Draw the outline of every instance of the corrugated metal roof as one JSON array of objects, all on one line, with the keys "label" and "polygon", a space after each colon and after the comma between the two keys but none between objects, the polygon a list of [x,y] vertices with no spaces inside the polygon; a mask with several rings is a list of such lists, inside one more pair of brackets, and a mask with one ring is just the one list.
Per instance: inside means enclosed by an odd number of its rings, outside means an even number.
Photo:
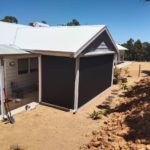
[{"label": "corrugated metal roof", "polygon": [[119,51],[122,50],[127,51],[125,50],[129,50],[128,49],[118,44],[116,44],[117,47]]},{"label": "corrugated metal roof", "polygon": [[19,29],[17,35],[15,43],[15,45],[17,45],[23,49],[34,50],[44,50],[63,52],[68,52],[75,53],[94,36],[99,32],[106,26],[102,25],[94,25],[92,26],[65,26],[59,27],[39,28],[23,28]]},{"label": "corrugated metal roof", "polygon": [[31,28],[31,27],[23,25],[16,24],[12,23],[8,23],[0,21],[0,36],[1,36],[0,40],[0,44],[5,44],[9,45],[10,44],[14,44],[16,35],[17,34],[17,30],[20,28],[28,28],[26,27],[30,28]]},{"label": "corrugated metal roof", "polygon": [[9,55],[22,54],[30,54],[30,53],[21,49],[17,47],[12,45],[8,45],[0,44],[0,55]]},{"label": "corrugated metal roof", "polygon": [[37,53],[37,52],[41,53],[42,51],[45,52],[60,53],[61,55],[65,54],[76,57],[99,35],[105,30],[108,34],[117,52],[117,48],[108,30],[105,25],[94,25],[74,26],[52,26],[45,28],[35,28],[28,26],[21,25],[9,23],[0,22],[0,34],[2,38],[0,38],[0,44],[10,45],[11,44],[15,45],[21,48],[22,49]]}]

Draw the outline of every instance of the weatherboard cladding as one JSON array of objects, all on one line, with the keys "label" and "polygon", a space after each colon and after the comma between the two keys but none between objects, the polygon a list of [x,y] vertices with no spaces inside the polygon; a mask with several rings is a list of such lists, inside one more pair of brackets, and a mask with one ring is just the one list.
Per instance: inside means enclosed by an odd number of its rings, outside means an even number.
[{"label": "weatherboard cladding", "polygon": [[[33,72],[31,73],[29,72],[25,74],[19,75],[18,72],[18,59],[14,58],[10,58],[8,59],[4,59],[5,75],[6,80],[5,81],[6,88],[8,96],[12,96],[12,92],[11,83],[12,82],[16,83],[19,87],[19,88],[32,87],[32,86],[37,84],[38,82],[38,76],[37,72]],[[15,65],[14,66],[10,66],[10,64],[12,61]],[[25,58],[27,58],[26,56]]]},{"label": "weatherboard cladding", "polygon": [[105,32],[101,34],[91,43],[90,43],[80,55],[83,56],[90,56],[94,55],[92,56],[101,55],[115,53],[115,49],[111,46],[111,42],[109,38],[110,37],[108,37],[106,32]]},{"label": "weatherboard cladding", "polygon": [[[110,47],[110,42],[108,45],[107,39],[108,41],[108,37],[106,37],[106,32],[101,34],[93,41],[93,42],[88,45],[82,53],[83,54],[93,51],[95,52],[96,51],[111,51],[115,49],[113,49],[107,48]],[[106,44],[107,42],[108,46]]]}]

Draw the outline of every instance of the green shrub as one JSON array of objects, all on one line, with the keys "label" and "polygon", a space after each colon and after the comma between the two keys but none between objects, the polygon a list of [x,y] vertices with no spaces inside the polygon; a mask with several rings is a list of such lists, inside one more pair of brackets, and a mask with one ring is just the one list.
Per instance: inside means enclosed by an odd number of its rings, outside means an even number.
[{"label": "green shrub", "polygon": [[100,119],[102,117],[100,115],[103,113],[100,111],[95,111],[95,110],[89,115],[91,119],[92,118],[94,120]]},{"label": "green shrub", "polygon": [[128,91],[132,89],[132,86],[130,85],[125,84],[127,83],[121,83],[120,85],[120,89],[123,90],[127,90]]}]

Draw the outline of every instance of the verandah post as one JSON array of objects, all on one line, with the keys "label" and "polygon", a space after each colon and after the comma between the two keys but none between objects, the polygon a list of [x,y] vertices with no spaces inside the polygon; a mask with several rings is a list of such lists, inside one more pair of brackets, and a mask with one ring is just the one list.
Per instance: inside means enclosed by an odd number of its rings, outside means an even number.
[{"label": "verandah post", "polygon": [[75,63],[75,82],[74,95],[74,112],[75,114],[78,108],[78,104],[79,90],[79,73],[80,61],[80,57],[77,57]]}]

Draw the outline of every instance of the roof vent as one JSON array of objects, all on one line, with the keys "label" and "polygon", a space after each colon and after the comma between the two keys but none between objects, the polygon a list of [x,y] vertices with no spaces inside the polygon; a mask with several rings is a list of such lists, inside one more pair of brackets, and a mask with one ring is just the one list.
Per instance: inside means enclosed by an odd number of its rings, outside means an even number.
[{"label": "roof vent", "polygon": [[44,23],[38,22],[34,22],[33,25],[33,27],[51,27],[49,25]]}]

